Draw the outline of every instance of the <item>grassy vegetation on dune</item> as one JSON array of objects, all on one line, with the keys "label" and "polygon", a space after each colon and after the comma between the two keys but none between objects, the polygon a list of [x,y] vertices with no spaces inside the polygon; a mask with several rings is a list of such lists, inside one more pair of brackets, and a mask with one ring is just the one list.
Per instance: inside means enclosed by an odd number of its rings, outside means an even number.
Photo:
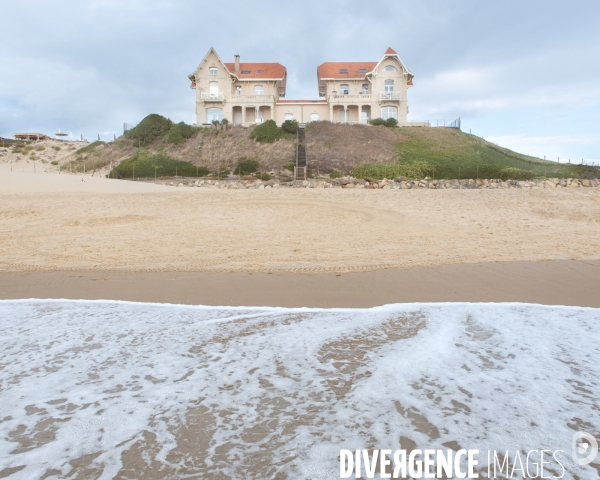
[{"label": "grassy vegetation on dune", "polygon": [[560,164],[521,154],[499,147],[476,136],[464,133],[456,129],[410,128],[404,127],[402,134],[407,138],[395,145],[399,163],[410,164],[418,161],[430,164],[436,171],[436,178],[497,178],[508,177],[516,175],[536,177],[561,177],[580,176],[584,169],[580,166]]},{"label": "grassy vegetation on dune", "polygon": [[400,127],[401,138],[395,145],[397,162],[391,164],[369,163],[362,164],[353,170],[354,175],[363,178],[367,176],[378,178],[401,176],[412,178],[422,178],[427,177],[439,179],[478,178],[526,179],[550,177],[598,177],[598,171],[593,167],[553,162],[517,153],[455,129]]},{"label": "grassy vegetation on dune", "polygon": [[202,166],[197,166],[189,162],[181,161],[163,154],[154,155],[144,149],[138,149],[131,158],[125,160],[108,174],[110,178],[134,178],[138,178],[142,177],[147,178],[166,176],[179,176],[198,177],[206,176],[209,172],[207,168]]},{"label": "grassy vegetation on dune", "polygon": [[78,154],[90,153],[94,151],[98,146],[103,145],[106,143],[102,141],[96,141],[88,145],[77,150],[75,153]]},{"label": "grassy vegetation on dune", "polygon": [[[439,179],[499,178],[504,180],[560,177],[599,178],[600,172],[597,167],[569,164],[561,164],[517,153],[456,129],[445,128],[403,127],[339,124],[325,121],[309,122],[305,131],[309,169],[318,174],[337,172],[344,175],[352,174],[357,177],[392,178],[403,176],[413,179],[429,177]],[[91,170],[132,157],[114,170],[126,178],[132,177],[134,165],[136,176],[153,177],[156,165],[158,175],[175,175],[175,162],[181,162],[177,167],[178,174],[195,176],[197,167],[214,173],[228,171],[249,171],[246,166],[240,167],[238,160],[244,158],[257,161],[256,171],[264,172],[281,170],[295,164],[297,122],[287,121],[280,127],[271,119],[250,129],[237,126],[198,128],[181,122],[176,124],[162,116],[152,113],[117,141],[105,145],[95,142],[76,152],[70,163],[74,171]],[[14,143],[13,152],[28,155],[33,147]],[[134,155],[135,147],[147,149],[139,152]]]}]

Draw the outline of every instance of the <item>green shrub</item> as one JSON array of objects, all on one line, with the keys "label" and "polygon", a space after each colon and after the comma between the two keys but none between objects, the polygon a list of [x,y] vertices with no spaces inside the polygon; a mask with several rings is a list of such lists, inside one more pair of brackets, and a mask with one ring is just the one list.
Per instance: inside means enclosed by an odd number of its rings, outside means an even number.
[{"label": "green shrub", "polygon": [[271,176],[267,173],[260,173],[256,175],[257,178],[264,181],[267,181],[271,179]]},{"label": "green shrub", "polygon": [[292,134],[296,134],[298,130],[299,126],[299,125],[298,121],[294,120],[287,120],[282,123],[281,128],[284,132]]},{"label": "green shrub", "polygon": [[54,160],[56,161],[51,161],[50,163],[55,166],[56,166],[58,165],[58,161]]},{"label": "green shrub", "polygon": [[150,178],[155,176],[155,171],[158,176],[177,176],[199,177],[206,176],[209,172],[208,168],[201,166],[197,166],[189,162],[181,161],[163,154],[153,155],[145,149],[137,149],[132,157],[123,161],[122,163],[111,171],[109,177],[132,178],[134,173],[136,178],[141,177],[146,177]]},{"label": "green shrub", "polygon": [[38,151],[43,151],[45,150],[45,146],[41,145],[39,145],[35,147],[35,150]]},{"label": "green shrub", "polygon": [[393,118],[389,118],[385,120],[381,118],[374,118],[376,119],[371,119],[369,122],[370,124],[376,126],[380,126],[382,125],[388,127],[395,127],[399,124],[398,123],[397,119]]},{"label": "green shrub", "polygon": [[159,138],[164,137],[169,131],[173,125],[172,121],[158,114],[151,114],[146,117],[135,127],[125,133],[125,138],[135,140],[141,143],[148,144]]},{"label": "green shrub", "polygon": [[52,146],[52,148],[56,151],[60,151],[61,149],[61,147],[59,146]]},{"label": "green shrub", "polygon": [[397,163],[393,164],[378,163],[372,164],[364,164],[355,168],[352,173],[355,178],[363,178],[370,177],[378,179],[389,178],[394,178],[404,176],[410,179],[421,179],[432,175],[433,169],[431,165],[426,162],[418,161],[408,164],[401,164]]},{"label": "green shrub", "polygon": [[274,120],[268,120],[256,126],[252,131],[249,137],[253,139],[262,143],[271,143],[276,141],[282,138],[282,134],[283,132],[281,128],[279,128]]},{"label": "green shrub", "polygon": [[296,165],[296,163],[294,162],[289,162],[285,164],[285,169],[289,170],[293,172]]},{"label": "green shrub", "polygon": [[332,171],[329,175],[330,178],[333,179],[339,178],[343,176],[342,175],[341,172],[337,171]]},{"label": "green shrub", "polygon": [[259,167],[259,163],[257,160],[244,157],[241,157],[238,161],[238,165],[234,171],[234,174],[241,175],[241,176],[253,173],[257,171]]},{"label": "green shrub", "polygon": [[172,125],[172,126],[167,133],[162,139],[167,143],[175,144],[179,145],[184,143],[186,139],[191,138],[197,135],[198,129],[189,125],[185,124],[184,122],[180,122],[180,123]]},{"label": "green shrub", "polygon": [[534,172],[529,170],[520,169],[515,167],[507,167],[499,170],[499,176],[504,180],[530,180],[534,178]]}]

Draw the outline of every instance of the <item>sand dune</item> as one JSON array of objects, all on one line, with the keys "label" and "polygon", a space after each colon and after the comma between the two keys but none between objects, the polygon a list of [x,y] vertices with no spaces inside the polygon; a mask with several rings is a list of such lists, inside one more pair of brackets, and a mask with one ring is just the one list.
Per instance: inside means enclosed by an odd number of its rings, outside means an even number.
[{"label": "sand dune", "polygon": [[173,187],[89,177],[82,184],[78,175],[0,174],[0,270],[56,270],[85,269],[143,271],[290,271],[301,272],[354,271],[417,266],[498,261],[523,261],[600,258],[600,192],[595,189],[559,190],[497,190],[399,191],[286,189],[270,190],[211,190]]}]

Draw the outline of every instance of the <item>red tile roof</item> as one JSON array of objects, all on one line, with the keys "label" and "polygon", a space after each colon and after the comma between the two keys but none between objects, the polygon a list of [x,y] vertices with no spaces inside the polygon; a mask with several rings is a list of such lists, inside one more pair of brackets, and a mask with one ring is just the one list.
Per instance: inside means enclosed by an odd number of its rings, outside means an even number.
[{"label": "red tile roof", "polygon": [[[367,72],[371,72],[379,62],[325,62],[319,66],[317,70],[320,78],[364,78]],[[349,73],[340,73],[341,69],[346,69]],[[366,69],[366,72],[360,72],[360,69]]]},{"label": "red tile roof", "polygon": [[398,53],[396,52],[390,47],[386,50],[385,54],[387,55],[390,54],[395,55]]},{"label": "red tile roof", "polygon": [[[226,68],[233,74],[237,75],[241,79],[247,78],[268,79],[274,78],[279,79],[284,77],[286,69],[284,66],[278,63],[240,63],[240,72],[235,73],[235,63],[225,63]],[[241,71],[250,71],[250,74],[242,74]],[[257,73],[260,69],[261,73]]]}]

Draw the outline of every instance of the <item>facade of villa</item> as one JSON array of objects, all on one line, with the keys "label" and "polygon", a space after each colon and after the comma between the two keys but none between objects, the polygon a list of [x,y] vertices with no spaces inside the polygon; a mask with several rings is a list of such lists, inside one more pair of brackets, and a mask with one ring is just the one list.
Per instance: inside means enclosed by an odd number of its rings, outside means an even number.
[{"label": "facade of villa", "polygon": [[375,62],[324,62],[317,69],[319,100],[285,100],[287,73],[286,67],[278,63],[242,63],[238,54],[232,63],[224,63],[211,47],[196,70],[188,78],[192,81],[191,88],[196,89],[196,110],[197,124],[209,124],[214,120],[226,119],[237,125],[251,125],[273,118],[278,125],[291,118],[301,123],[322,120],[347,123],[365,123],[374,118],[396,118],[400,124],[407,124],[408,105],[407,100],[407,90],[412,84],[413,75],[405,65],[395,51],[389,48],[380,60]]}]

